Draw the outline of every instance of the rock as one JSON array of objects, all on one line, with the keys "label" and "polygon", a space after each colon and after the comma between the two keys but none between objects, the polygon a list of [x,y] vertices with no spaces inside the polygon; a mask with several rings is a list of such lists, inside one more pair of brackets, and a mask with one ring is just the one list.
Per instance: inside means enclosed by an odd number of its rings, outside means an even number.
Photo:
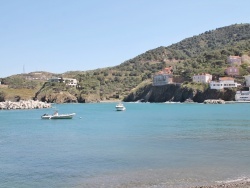
[{"label": "rock", "polygon": [[36,98],[39,100],[44,101],[42,102],[55,103],[76,103],[78,102],[76,97],[68,92],[67,91],[65,92],[55,93],[51,93],[49,94],[43,93],[36,95]]},{"label": "rock", "polygon": [[217,100],[213,99],[208,99],[204,101],[204,104],[225,104],[225,101],[220,99]]}]

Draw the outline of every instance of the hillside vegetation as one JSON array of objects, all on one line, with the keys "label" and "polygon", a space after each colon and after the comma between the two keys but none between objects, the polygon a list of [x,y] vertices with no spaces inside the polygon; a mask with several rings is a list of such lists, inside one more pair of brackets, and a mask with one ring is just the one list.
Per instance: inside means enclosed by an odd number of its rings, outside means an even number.
[{"label": "hillside vegetation", "polygon": [[[174,66],[174,75],[179,75],[187,80],[191,80],[193,74],[205,72],[219,76],[224,76],[224,71],[227,66],[226,60],[229,55],[235,55],[244,56],[247,58],[243,58],[243,64],[240,68],[241,76],[248,74],[247,68],[249,63],[250,49],[250,24],[236,24],[210,31],[185,39],[180,42],[167,47],[160,47],[146,52],[117,66],[103,69],[99,69],[83,73],[78,73],[75,77],[79,79],[84,88],[84,92],[90,94],[94,92],[100,91],[100,98],[104,100],[108,98],[117,97],[122,98],[130,93],[131,90],[144,81],[152,78],[152,75],[167,66]],[[86,83],[93,84],[89,88]]]},{"label": "hillside vegetation", "polygon": [[[230,26],[220,28],[203,33],[199,35],[188,38],[167,47],[162,46],[148,51],[131,59],[124,62],[117,66],[87,71],[75,71],[67,72],[57,76],[76,78],[79,82],[79,87],[71,93],[78,98],[93,98],[93,100],[105,100],[122,99],[141,83],[152,79],[152,75],[167,66],[173,66],[174,74],[176,76],[182,77],[186,80],[191,80],[192,75],[195,74],[205,72],[218,76],[223,76],[225,68],[228,66],[226,62],[228,55],[236,55],[243,56],[243,63],[239,68],[242,76],[249,74],[248,69],[250,58],[250,24],[235,24]],[[28,87],[38,88],[31,82],[23,83]],[[44,87],[52,87],[49,85],[44,85]],[[70,90],[66,88],[67,92],[71,92]],[[12,83],[13,87],[16,84]],[[66,89],[61,88],[62,91]]]}]

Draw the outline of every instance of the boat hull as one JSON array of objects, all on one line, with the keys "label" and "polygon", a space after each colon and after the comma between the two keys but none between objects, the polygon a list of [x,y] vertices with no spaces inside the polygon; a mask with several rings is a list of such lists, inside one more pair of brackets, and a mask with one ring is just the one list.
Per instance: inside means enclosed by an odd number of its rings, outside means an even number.
[{"label": "boat hull", "polygon": [[118,111],[123,111],[127,109],[124,107],[116,107],[117,112]]},{"label": "boat hull", "polygon": [[68,114],[54,115],[44,115],[40,117],[43,119],[72,119],[75,114],[76,113],[71,113],[73,114]]},{"label": "boat hull", "polygon": [[117,111],[124,111],[126,109],[124,105],[122,103],[118,103],[115,107]]}]

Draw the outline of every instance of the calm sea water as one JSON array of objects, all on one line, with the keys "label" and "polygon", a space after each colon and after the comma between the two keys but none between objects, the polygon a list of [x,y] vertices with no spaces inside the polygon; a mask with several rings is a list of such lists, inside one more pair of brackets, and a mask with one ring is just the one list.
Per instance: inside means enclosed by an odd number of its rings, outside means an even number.
[{"label": "calm sea water", "polygon": [[0,187],[23,187],[27,188],[34,187],[101,187],[105,188],[122,187],[189,187],[199,185],[213,184],[218,182],[250,177],[250,104],[235,104],[215,105],[193,104],[173,104],[125,103],[127,110],[120,112],[115,111],[115,103],[100,103],[96,104],[71,104],[53,105],[62,113],[70,113],[75,112],[76,116],[71,120],[43,120],[39,117],[45,113],[53,113],[53,109],[0,111]]}]

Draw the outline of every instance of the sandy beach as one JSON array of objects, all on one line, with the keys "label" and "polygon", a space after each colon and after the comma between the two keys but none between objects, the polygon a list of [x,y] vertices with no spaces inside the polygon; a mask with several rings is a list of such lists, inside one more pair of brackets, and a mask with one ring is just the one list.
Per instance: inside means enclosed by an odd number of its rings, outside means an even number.
[{"label": "sandy beach", "polygon": [[197,186],[193,188],[250,188],[250,181],[249,179],[245,181],[244,180],[231,182],[227,183],[223,183],[214,185],[204,186]]}]

